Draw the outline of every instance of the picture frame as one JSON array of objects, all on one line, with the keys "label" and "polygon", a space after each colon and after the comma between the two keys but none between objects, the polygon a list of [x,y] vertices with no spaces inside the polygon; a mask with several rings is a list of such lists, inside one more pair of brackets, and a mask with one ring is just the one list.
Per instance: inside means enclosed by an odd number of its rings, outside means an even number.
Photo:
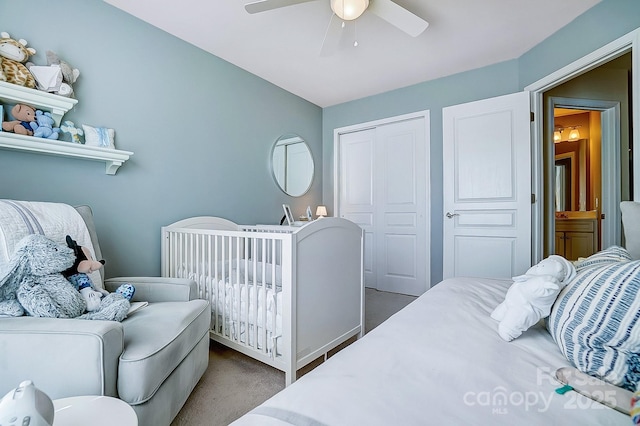
[{"label": "picture frame", "polygon": [[310,206],[307,206],[306,211],[306,220],[310,222],[311,220],[312,222],[312,211]]},{"label": "picture frame", "polygon": [[282,204],[283,208],[286,219],[289,226],[293,226],[294,222],[294,220],[290,206],[287,204]]}]

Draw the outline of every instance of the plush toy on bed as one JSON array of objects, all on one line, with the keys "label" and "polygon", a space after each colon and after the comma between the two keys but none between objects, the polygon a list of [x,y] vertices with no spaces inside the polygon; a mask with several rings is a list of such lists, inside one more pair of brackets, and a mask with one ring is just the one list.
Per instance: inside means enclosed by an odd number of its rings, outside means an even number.
[{"label": "plush toy on bed", "polygon": [[552,306],[561,290],[576,274],[574,265],[561,256],[552,255],[529,269],[524,275],[513,277],[514,282],[508,290],[504,301],[492,312],[491,317],[499,322],[498,331],[500,336],[506,341],[512,341],[541,319],[548,316]]},{"label": "plush toy on bed", "polygon": [[[73,265],[62,273],[74,286],[78,290],[85,300],[88,312],[96,311],[100,309],[102,302],[102,298],[110,294],[107,290],[96,288],[88,274],[101,269],[105,262],[104,260],[94,260],[89,250],[77,244],[68,234],[66,237],[67,246],[72,249],[75,255],[75,261]],[[122,284],[115,292],[129,301],[132,297],[136,289],[130,284]]]}]

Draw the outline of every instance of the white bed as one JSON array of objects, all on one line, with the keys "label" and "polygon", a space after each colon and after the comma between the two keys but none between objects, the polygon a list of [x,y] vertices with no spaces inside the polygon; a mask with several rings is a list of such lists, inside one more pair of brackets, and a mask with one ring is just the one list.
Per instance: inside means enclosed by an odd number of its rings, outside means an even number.
[{"label": "white bed", "polygon": [[[234,426],[253,425],[404,425],[515,425],[519,424],[554,425],[631,425],[629,416],[572,391],[562,395],[555,392],[562,384],[555,379],[556,369],[571,366],[541,322],[510,343],[499,338],[496,322],[489,315],[503,299],[512,281],[465,278],[444,280],[361,339],[347,347],[287,388],[233,423]],[[607,400],[627,406],[632,392],[611,386],[599,389]]]},{"label": "white bed", "polygon": [[189,278],[198,282],[199,297],[211,301],[212,313],[210,338],[285,372],[286,385],[296,380],[296,371],[352,337],[361,337],[364,331],[364,289],[363,284],[362,229],[352,222],[339,218],[323,218],[298,227],[256,226],[241,226],[225,219],[214,217],[197,217],[182,220],[162,228],[162,276]]}]

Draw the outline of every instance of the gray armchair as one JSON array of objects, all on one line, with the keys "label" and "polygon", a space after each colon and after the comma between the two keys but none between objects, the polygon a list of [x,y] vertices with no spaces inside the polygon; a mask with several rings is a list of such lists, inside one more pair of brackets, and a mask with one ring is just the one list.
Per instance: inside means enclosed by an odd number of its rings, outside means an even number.
[{"label": "gray armchair", "polygon": [[[122,282],[133,283],[136,289],[133,301],[148,301],[149,305],[133,313],[122,322],[23,317],[11,318],[0,318],[0,397],[28,378],[53,399],[82,395],[104,395],[117,397],[130,404],[137,413],[140,425],[169,425],[181,408],[208,366],[209,346],[210,307],[208,301],[196,299],[196,283],[186,279],[126,277],[105,280],[105,288],[112,293]],[[75,207],[87,224],[97,259],[102,258],[90,207]]]}]

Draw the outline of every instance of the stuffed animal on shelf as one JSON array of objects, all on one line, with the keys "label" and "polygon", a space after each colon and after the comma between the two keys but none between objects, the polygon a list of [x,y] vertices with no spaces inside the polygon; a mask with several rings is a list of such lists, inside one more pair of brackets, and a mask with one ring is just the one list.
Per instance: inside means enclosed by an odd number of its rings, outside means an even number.
[{"label": "stuffed animal on shelf", "polygon": [[30,124],[33,131],[33,136],[38,137],[56,140],[59,138],[60,128],[52,126],[56,123],[55,122],[50,112],[44,112],[40,110],[36,110],[35,122],[31,122]]},{"label": "stuffed animal on shelf", "polygon": [[33,134],[31,123],[35,122],[36,118],[36,109],[27,104],[17,104],[11,109],[11,113],[15,120],[2,122],[2,128],[4,131],[11,132],[18,134],[32,136]]},{"label": "stuffed animal on shelf", "polygon": [[84,134],[83,130],[75,127],[75,123],[71,121],[65,121],[63,125],[60,128],[63,133],[68,133],[70,136],[72,142],[77,143],[82,143],[80,136]]},{"label": "stuffed animal on shelf", "polygon": [[35,80],[33,76],[24,64],[28,58],[36,53],[36,50],[27,46],[27,41],[23,39],[17,40],[11,38],[9,34],[5,32],[0,32],[0,80],[26,87],[35,88],[36,84]]},{"label": "stuffed animal on shelf", "polygon": [[31,234],[21,239],[17,244],[9,264],[9,269],[6,275],[0,279],[0,315],[20,316],[25,313],[34,317],[74,318],[82,314],[86,308],[86,303],[82,297],[62,274],[61,272],[72,266],[75,260],[75,255],[73,250],[40,234]]},{"label": "stuffed animal on shelf", "polygon": [[[96,311],[100,309],[103,301],[102,298],[111,295],[107,290],[96,288],[88,274],[101,269],[105,262],[104,260],[94,260],[89,250],[85,247],[80,246],[68,234],[66,237],[67,246],[72,249],[75,255],[75,262],[71,267],[62,273],[67,278],[82,295],[86,303],[88,312]],[[133,285],[124,283],[114,292],[128,301],[133,297],[135,290]]]},{"label": "stuffed animal on shelf", "polygon": [[59,87],[54,93],[67,97],[73,97],[74,93],[73,89],[73,85],[77,80],[80,74],[79,70],[73,67],[67,62],[59,58],[55,52],[47,51],[46,54],[48,66],[59,67],[62,74],[62,82]]},{"label": "stuffed animal on shelf", "polygon": [[514,282],[507,292],[504,301],[495,308],[491,315],[493,319],[499,321],[498,330],[500,336],[506,341],[512,341],[541,319],[549,315],[551,308],[562,288],[575,276],[576,272],[574,265],[563,257],[556,255],[551,255],[529,269],[524,275],[513,277]]}]

